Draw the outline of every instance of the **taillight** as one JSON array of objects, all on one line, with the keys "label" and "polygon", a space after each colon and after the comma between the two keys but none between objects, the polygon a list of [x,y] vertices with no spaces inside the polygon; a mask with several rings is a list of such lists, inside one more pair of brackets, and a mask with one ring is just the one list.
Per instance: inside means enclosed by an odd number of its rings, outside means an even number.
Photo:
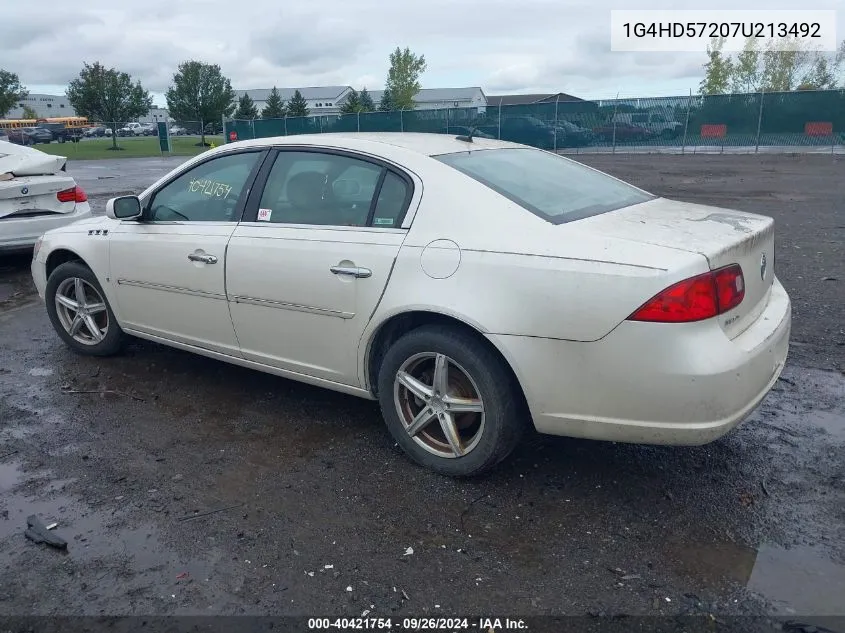
[{"label": "taillight", "polygon": [[744,298],[744,281],[741,266],[734,264],[681,281],[667,288],[648,301],[630,316],[627,320],[670,323],[694,322],[714,317],[738,306]]},{"label": "taillight", "polygon": [[744,297],[744,280],[742,271],[739,265],[734,264],[717,270],[713,272],[716,285],[718,300],[719,314],[724,313],[738,306],[742,301]]},{"label": "taillight", "polygon": [[73,202],[78,203],[85,202],[88,200],[86,192],[80,186],[75,186],[75,187],[61,191],[57,193],[57,198],[59,202]]}]

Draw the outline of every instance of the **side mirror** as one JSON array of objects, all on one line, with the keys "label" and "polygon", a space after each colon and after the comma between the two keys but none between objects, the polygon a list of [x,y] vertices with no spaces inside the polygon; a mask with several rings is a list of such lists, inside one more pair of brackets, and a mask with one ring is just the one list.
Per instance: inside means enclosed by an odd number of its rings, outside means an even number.
[{"label": "side mirror", "polygon": [[108,201],[106,207],[106,214],[109,218],[122,220],[126,220],[139,218],[142,214],[142,209],[140,201],[137,196],[123,196],[121,197],[113,198]]}]

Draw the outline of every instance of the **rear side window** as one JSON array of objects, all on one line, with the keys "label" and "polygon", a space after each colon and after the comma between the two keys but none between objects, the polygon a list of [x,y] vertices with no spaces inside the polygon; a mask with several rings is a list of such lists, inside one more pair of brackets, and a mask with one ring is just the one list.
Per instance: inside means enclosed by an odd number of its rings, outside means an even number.
[{"label": "rear side window", "polygon": [[600,214],[654,199],[652,195],[578,163],[550,153],[532,149],[508,149],[481,150],[440,155],[433,157],[483,184],[549,222],[559,224]]}]

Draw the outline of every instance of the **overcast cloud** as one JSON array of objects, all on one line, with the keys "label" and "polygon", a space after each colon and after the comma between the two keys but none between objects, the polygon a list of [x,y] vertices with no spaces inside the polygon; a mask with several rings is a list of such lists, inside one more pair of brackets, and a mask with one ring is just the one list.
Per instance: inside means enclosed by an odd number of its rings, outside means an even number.
[{"label": "overcast cloud", "polygon": [[[237,89],[338,84],[381,89],[387,70],[389,52],[398,45],[426,55],[428,69],[422,79],[424,87],[482,86],[489,95],[501,92],[564,92],[591,97],[684,93],[698,86],[704,54],[616,53],[609,51],[610,8],[691,9],[706,7],[700,0],[659,0],[638,6],[618,0],[327,0],[312,2],[193,0],[85,0],[76,3],[42,0],[35,15],[27,2],[6,3],[0,23],[1,66],[18,74],[31,91],[60,91],[79,71],[83,62],[99,61],[130,73],[161,99],[179,62],[192,58],[219,64]],[[795,0],[749,0],[741,7],[735,1],[707,0],[706,9],[800,9]],[[845,13],[839,0],[816,0],[812,9],[838,9],[838,38],[845,36]]]}]

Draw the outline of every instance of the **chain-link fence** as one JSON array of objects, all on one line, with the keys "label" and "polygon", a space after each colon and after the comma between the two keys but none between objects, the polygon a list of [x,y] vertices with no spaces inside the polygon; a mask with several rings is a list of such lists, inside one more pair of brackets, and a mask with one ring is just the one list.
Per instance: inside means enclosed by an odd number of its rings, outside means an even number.
[{"label": "chain-link fence", "polygon": [[225,142],[265,137],[335,132],[419,132],[462,134],[501,139],[561,152],[618,151],[716,151],[732,150],[759,151],[761,147],[803,148],[839,150],[845,147],[845,90],[780,92],[718,95],[576,101],[551,100],[532,104],[429,110],[425,109],[277,119],[229,120],[224,122]]}]

